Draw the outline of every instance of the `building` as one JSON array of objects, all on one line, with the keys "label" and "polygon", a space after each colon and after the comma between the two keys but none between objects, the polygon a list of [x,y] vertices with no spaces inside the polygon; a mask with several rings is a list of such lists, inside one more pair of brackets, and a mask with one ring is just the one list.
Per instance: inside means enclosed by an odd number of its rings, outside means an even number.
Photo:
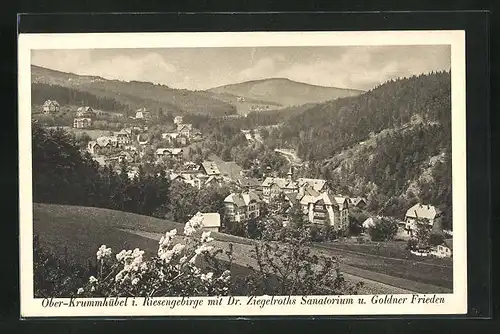
[{"label": "building", "polygon": [[302,178],[298,178],[297,181],[299,189],[307,185],[311,187],[315,190],[319,192],[323,192],[328,191],[330,190],[328,186],[327,181],[323,179]]},{"label": "building", "polygon": [[452,239],[445,239],[443,242],[443,244],[437,246],[437,253],[443,256],[444,257],[452,257],[453,253],[453,243]]},{"label": "building", "polygon": [[191,137],[192,125],[190,124],[177,124],[177,131],[179,134],[180,135],[185,137],[189,139]]},{"label": "building", "polygon": [[116,153],[118,149],[118,145],[115,137],[100,137],[93,141],[89,141],[87,145],[87,151],[93,155],[98,155]]},{"label": "building", "polygon": [[169,144],[173,144],[177,143],[177,139],[179,135],[177,132],[170,132],[168,133],[162,133],[162,139],[163,139],[169,143]]},{"label": "building", "polygon": [[90,127],[92,122],[91,119],[92,118],[75,118],[73,123],[73,127],[76,128],[88,128]]},{"label": "building", "polygon": [[369,217],[362,223],[362,227],[366,230],[367,230],[371,227],[373,227],[377,224],[378,220],[378,218]]},{"label": "building", "polygon": [[243,190],[245,191],[252,190],[258,190],[261,188],[261,184],[260,183],[257,179],[253,178],[241,178],[236,181],[238,186]]},{"label": "building", "polygon": [[441,219],[442,213],[439,209],[431,205],[418,203],[407,210],[405,217],[406,229],[407,233],[411,235],[419,226],[425,226],[431,229],[437,221]]},{"label": "building", "polygon": [[356,207],[361,209],[365,209],[367,205],[367,200],[361,197],[356,197],[352,199],[351,198],[351,203],[353,207]]},{"label": "building", "polygon": [[329,189],[326,180],[321,179],[303,178],[298,178],[296,181],[293,176],[293,170],[291,167],[286,178],[272,177],[266,177],[262,184],[263,200],[268,201],[277,196],[281,192],[287,193],[290,192],[297,192],[302,193],[306,188],[311,189],[318,193],[322,192],[329,191]]},{"label": "building", "polygon": [[117,138],[118,144],[122,145],[126,145],[130,143],[131,139],[130,138],[130,133],[124,129],[120,130],[120,131],[115,133],[115,137]]},{"label": "building", "polygon": [[345,197],[333,196],[328,192],[324,192],[307,203],[307,212],[304,212],[307,216],[309,222],[312,223],[332,226],[336,230],[344,230],[348,228],[349,199]]},{"label": "building", "polygon": [[244,221],[255,218],[260,216],[260,211],[261,201],[259,197],[256,193],[252,191],[237,193],[232,193],[226,197],[224,201],[225,213],[226,217],[231,221],[235,221],[239,222]]},{"label": "building", "polygon": [[87,145],[87,151],[93,155],[98,155],[99,153],[99,146],[96,141],[89,141]]},{"label": "building", "polygon": [[178,160],[182,160],[183,158],[183,150],[179,148],[159,148],[156,150],[156,154],[157,158],[170,157],[174,158]]},{"label": "building", "polygon": [[94,112],[92,108],[88,106],[83,106],[78,108],[76,113],[77,117],[83,117],[91,115],[91,113],[93,113]]},{"label": "building", "polygon": [[221,225],[221,218],[219,213],[202,213],[198,212],[193,218],[196,216],[201,216],[201,221],[202,227],[200,228],[204,231],[219,232]]},{"label": "building", "polygon": [[183,117],[181,116],[175,116],[174,119],[174,124],[182,124],[183,122]]},{"label": "building", "polygon": [[184,183],[188,184],[193,187],[199,189],[201,189],[202,183],[202,181],[194,175],[189,173],[184,173],[176,174],[178,173],[173,173],[171,174],[170,175],[170,180]]},{"label": "building", "polygon": [[42,111],[46,113],[51,112],[59,112],[60,110],[60,106],[58,102],[54,100],[46,100],[42,106]]},{"label": "building", "polygon": [[140,119],[145,120],[150,119],[150,112],[145,108],[141,108],[136,111],[135,119]]},{"label": "building", "polygon": [[205,161],[201,163],[201,169],[206,175],[211,176],[220,176],[221,173],[216,163],[212,161]]}]

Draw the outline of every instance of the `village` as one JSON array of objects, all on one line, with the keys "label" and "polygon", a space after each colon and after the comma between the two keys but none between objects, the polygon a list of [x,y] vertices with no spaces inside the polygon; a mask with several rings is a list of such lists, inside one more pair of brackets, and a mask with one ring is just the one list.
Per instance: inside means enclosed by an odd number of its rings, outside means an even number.
[{"label": "village", "polygon": [[[174,126],[161,133],[161,137],[153,141],[149,132],[148,122],[151,118],[151,113],[144,107],[137,110],[134,116],[130,116],[134,125],[124,127],[118,131],[109,131],[109,135],[103,135],[88,141],[84,149],[102,166],[110,166],[119,173],[124,162],[128,167],[127,172],[130,179],[137,177],[141,165],[147,162],[162,166],[166,176],[172,182],[181,182],[198,189],[207,187],[229,185],[233,191],[224,200],[224,218],[232,222],[243,222],[261,217],[263,206],[278,202],[280,207],[272,213],[273,218],[285,226],[288,222],[287,213],[294,209],[301,213],[310,224],[321,226],[328,226],[339,236],[345,236],[350,224],[350,216],[353,211],[366,213],[367,218],[361,224],[361,237],[369,238],[367,231],[383,219],[388,219],[397,223],[397,231],[393,237],[403,240],[415,240],[414,246],[406,251],[416,256],[452,257],[452,231],[442,231],[440,223],[442,214],[436,206],[430,203],[418,203],[408,208],[405,217],[382,217],[376,214],[365,212],[368,203],[365,197],[354,197],[336,193],[325,179],[297,177],[295,170],[298,163],[290,150],[276,150],[276,153],[285,155],[290,163],[287,175],[278,176],[272,171],[260,178],[247,177],[244,170],[237,177],[222,173],[216,161],[206,160],[191,161],[186,153],[186,148],[203,140],[203,134],[188,123],[184,123],[183,116],[175,116],[173,120]],[[74,114],[73,129],[91,129],[96,112],[89,106],[78,107]],[[206,229],[220,231],[223,220],[219,212],[203,212]],[[427,234],[437,232],[445,236],[435,245],[423,244],[418,240],[419,230],[428,230]],[[60,106],[57,101],[49,100],[42,105],[42,113],[52,114],[59,112]],[[262,142],[262,138],[255,129],[241,130],[249,142]]]}]

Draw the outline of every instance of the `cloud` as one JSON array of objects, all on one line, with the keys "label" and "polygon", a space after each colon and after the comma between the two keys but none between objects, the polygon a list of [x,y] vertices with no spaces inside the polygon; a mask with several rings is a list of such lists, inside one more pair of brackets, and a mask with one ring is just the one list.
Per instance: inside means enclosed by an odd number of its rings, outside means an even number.
[{"label": "cloud", "polygon": [[316,47],[254,48],[159,49],[58,50],[37,50],[32,53],[33,64],[67,72],[100,76],[110,79],[147,81],[165,84],[175,88],[201,89],[245,81],[274,77],[285,77],[310,84],[367,90],[390,79],[424,73],[436,70],[448,70],[450,66],[450,46],[351,46],[349,47]]},{"label": "cloud", "polygon": [[[55,50],[45,51],[43,52],[34,52],[32,59],[33,64],[82,75],[98,75],[108,79],[149,81],[156,83],[164,83],[168,82],[171,75],[177,72],[177,67],[166,61],[159,53],[153,52],[149,52],[135,56],[121,54],[102,57],[93,57],[91,50]],[[53,62],[55,58],[58,62]]]},{"label": "cloud", "polygon": [[237,76],[239,80],[244,81],[255,79],[270,77],[269,76],[270,73],[275,73],[275,60],[270,57],[266,57],[260,59],[253,65],[239,72]]},{"label": "cloud", "polygon": [[391,79],[415,75],[432,71],[449,69],[449,55],[444,48],[438,50],[434,48],[408,47],[404,48],[384,47],[353,47],[345,49],[342,54],[330,59],[323,58],[315,58],[310,61],[292,64],[276,73],[277,76],[283,76],[298,81],[319,85],[368,90]]}]

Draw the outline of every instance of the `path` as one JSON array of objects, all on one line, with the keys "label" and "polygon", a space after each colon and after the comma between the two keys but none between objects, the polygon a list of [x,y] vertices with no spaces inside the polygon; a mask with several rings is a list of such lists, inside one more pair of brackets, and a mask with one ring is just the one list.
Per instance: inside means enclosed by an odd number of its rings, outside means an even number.
[{"label": "path", "polygon": [[[353,283],[362,282],[363,286],[360,291],[360,294],[409,294],[417,292],[428,293],[436,291],[432,286],[421,284],[411,281],[385,275],[342,264],[341,269],[345,278]],[[256,267],[256,260],[250,256],[253,246],[247,244],[233,243],[234,263],[245,267],[249,265]],[[135,230],[123,230],[123,231],[146,238],[155,240],[159,240],[163,234],[146,232]],[[224,241],[214,240],[212,245],[225,251],[229,249],[229,243]],[[221,255],[221,260],[225,260],[225,255]]]}]

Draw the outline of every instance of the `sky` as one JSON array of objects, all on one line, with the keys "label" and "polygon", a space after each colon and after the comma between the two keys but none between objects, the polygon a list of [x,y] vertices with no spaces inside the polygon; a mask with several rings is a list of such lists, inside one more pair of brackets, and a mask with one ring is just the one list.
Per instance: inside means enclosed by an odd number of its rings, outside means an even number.
[{"label": "sky", "polygon": [[311,84],[323,86],[368,90],[379,84],[391,79],[442,70],[450,70],[451,64],[450,45],[422,45],[420,46],[330,46],[308,47],[249,47],[227,48],[173,48],[151,49],[90,49],[68,50],[32,50],[32,64],[61,71],[84,75],[95,75],[108,79],[145,81],[164,84],[174,88],[183,88],[193,90],[201,90],[251,80],[278,77]]}]

